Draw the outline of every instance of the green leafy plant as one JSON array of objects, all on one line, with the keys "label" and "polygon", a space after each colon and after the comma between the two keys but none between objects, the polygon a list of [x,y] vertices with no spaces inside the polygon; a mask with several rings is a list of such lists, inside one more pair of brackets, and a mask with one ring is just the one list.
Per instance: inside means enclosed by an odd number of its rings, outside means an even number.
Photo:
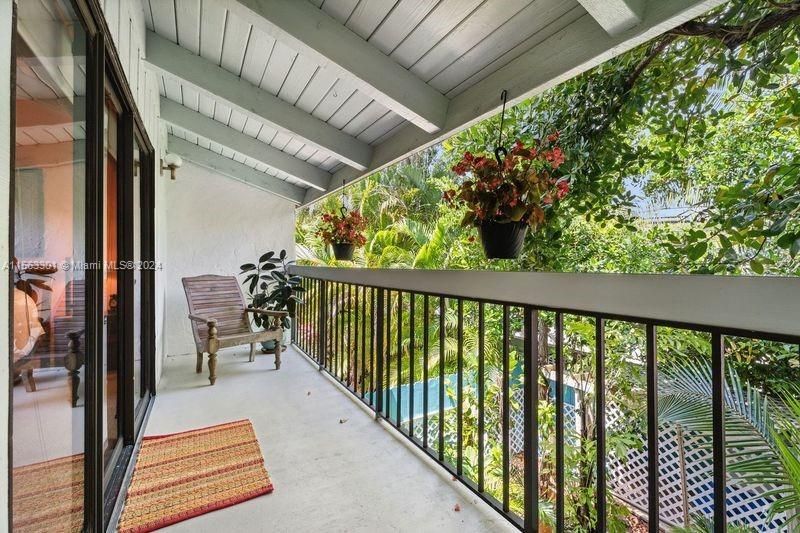
[{"label": "green leafy plant", "polygon": [[468,150],[452,168],[457,175],[467,177],[459,186],[444,193],[444,200],[449,204],[466,208],[466,213],[462,222],[463,226],[479,225],[485,221],[510,222],[525,222],[534,230],[543,225],[552,213],[555,204],[566,196],[570,189],[569,177],[560,175],[559,168],[564,162],[564,153],[557,143],[559,133],[554,133],[541,140],[535,140],[528,148],[518,139],[507,156],[500,162],[490,157],[474,155]]},{"label": "green leafy plant", "polygon": [[[293,276],[288,273],[286,268],[295,261],[287,260],[286,250],[281,250],[277,255],[273,250],[263,254],[256,263],[247,263],[240,266],[241,274],[247,274],[242,283],[247,290],[250,302],[253,307],[281,311],[288,311],[290,317],[294,317],[297,303],[302,303],[302,299],[298,295],[306,290],[301,286],[302,277],[298,276]],[[254,313],[253,320],[256,326],[261,327],[266,325],[268,318]],[[290,324],[287,316],[281,320],[281,325],[284,329],[288,329]]]},{"label": "green leafy plant", "polygon": [[55,268],[44,265],[27,265],[21,262],[15,257],[13,260],[14,284],[15,288],[22,291],[30,297],[34,302],[38,302],[39,296],[37,289],[44,291],[52,292],[52,289],[46,280],[40,278],[52,279],[51,274],[57,272]]},{"label": "green leafy plant", "polygon": [[[728,367],[724,398],[727,456],[735,459],[727,464],[729,476],[750,484],[769,484],[777,487],[764,494],[775,498],[768,515],[773,518],[776,513],[786,513],[789,522],[800,518],[797,505],[800,500],[800,432],[797,428],[797,421],[800,416],[800,404],[797,387],[784,388],[778,399],[769,397],[750,384],[741,380],[733,367]],[[693,360],[665,365],[660,376],[659,391],[659,422],[674,424],[703,435],[711,436],[713,430],[711,409],[712,399],[711,367],[709,361]],[[712,441],[709,437],[700,443],[711,449]]]}]

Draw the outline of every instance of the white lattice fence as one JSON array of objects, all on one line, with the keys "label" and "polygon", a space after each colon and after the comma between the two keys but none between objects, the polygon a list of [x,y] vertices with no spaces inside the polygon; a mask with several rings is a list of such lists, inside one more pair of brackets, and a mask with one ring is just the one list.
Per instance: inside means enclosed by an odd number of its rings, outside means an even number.
[{"label": "white lattice fence", "polygon": [[[683,525],[685,514],[713,517],[713,473],[710,448],[702,436],[686,432],[680,435],[676,427],[662,426],[659,434],[660,516],[662,521],[675,525]],[[784,531],[785,516],[781,514],[771,520],[767,520],[769,508],[774,498],[763,495],[776,487],[764,485],[741,485],[730,479],[727,486],[727,509],[729,522],[749,526],[757,531],[770,532]],[[648,508],[647,481],[647,455],[646,436],[642,435],[641,447],[630,449],[624,459],[609,456],[607,460],[608,483],[613,493],[623,500],[645,512]],[[511,411],[511,449],[515,454],[523,450],[523,412]],[[624,424],[622,412],[613,405],[608,407],[606,422],[609,431],[613,431],[616,424]],[[574,405],[565,403],[565,427],[574,429],[577,434],[579,421]],[[681,472],[681,440],[683,441],[684,473]],[[521,403],[521,391],[516,391],[517,401]]]}]

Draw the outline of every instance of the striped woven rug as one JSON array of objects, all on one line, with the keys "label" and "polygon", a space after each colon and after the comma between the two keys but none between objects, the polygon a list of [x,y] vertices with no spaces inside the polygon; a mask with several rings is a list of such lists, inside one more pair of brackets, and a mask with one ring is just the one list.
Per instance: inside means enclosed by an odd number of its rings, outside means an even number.
[{"label": "striped woven rug", "polygon": [[151,531],[272,492],[273,488],[250,420],[241,420],[215,426],[168,435],[144,437],[136,464],[119,525],[119,533],[141,533]]},{"label": "striped woven rug", "polygon": [[12,473],[13,495],[13,532],[18,533],[37,533],[80,532],[83,522],[84,494],[83,486],[84,474],[84,454],[78,454],[48,461],[14,468]]}]

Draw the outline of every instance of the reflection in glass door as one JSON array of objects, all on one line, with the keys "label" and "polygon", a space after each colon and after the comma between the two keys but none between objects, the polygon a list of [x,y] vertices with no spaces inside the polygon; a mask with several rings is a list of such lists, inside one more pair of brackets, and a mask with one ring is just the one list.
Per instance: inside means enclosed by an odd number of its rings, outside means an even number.
[{"label": "reflection in glass door", "polygon": [[103,400],[103,418],[102,422],[103,434],[103,462],[104,468],[108,466],[119,440],[120,426],[120,372],[122,368],[120,344],[119,302],[119,279],[116,267],[119,263],[119,234],[120,206],[119,159],[118,148],[120,107],[110,91],[106,96],[104,127],[105,152],[103,188],[104,193],[103,206],[103,248],[104,252],[103,283],[103,343],[104,353],[102,358]]},{"label": "reflection in glass door", "polygon": [[86,50],[87,36],[68,0],[19,1],[15,39],[16,56],[15,121],[14,224],[13,352],[10,356],[13,385],[11,398],[13,433],[11,475],[13,528],[42,531],[80,531],[84,520],[84,441],[86,385],[85,361],[87,313],[93,313],[91,302],[87,302],[85,271],[81,267],[86,260]]}]

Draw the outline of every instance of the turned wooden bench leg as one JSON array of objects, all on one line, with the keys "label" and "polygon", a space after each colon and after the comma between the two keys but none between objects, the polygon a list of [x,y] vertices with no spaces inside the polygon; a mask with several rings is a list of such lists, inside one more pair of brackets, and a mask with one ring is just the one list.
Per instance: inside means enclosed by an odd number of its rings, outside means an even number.
[{"label": "turned wooden bench leg", "polygon": [[203,359],[203,352],[198,351],[197,353],[196,368],[196,373],[201,373],[202,371]]},{"label": "turned wooden bench leg", "polygon": [[281,341],[277,339],[275,349],[275,366],[276,370],[279,370],[281,365]]},{"label": "turned wooden bench leg", "polygon": [[68,346],[68,352],[64,360],[64,366],[68,373],[68,379],[70,386],[70,401],[73,408],[77,407],[79,396],[79,392],[80,378],[79,371],[84,363],[84,358],[80,346],[80,336],[84,331],[78,332],[71,332],[67,334],[69,339]]},{"label": "turned wooden bench leg", "polygon": [[216,364],[217,352],[219,348],[218,331],[216,320],[210,320],[208,323],[208,346],[209,358],[208,363],[210,384],[213,386],[216,380]]},{"label": "turned wooden bench leg", "polygon": [[250,353],[249,362],[253,362],[255,361],[255,357],[256,345],[255,343],[251,343],[250,346]]},{"label": "turned wooden bench leg", "polygon": [[209,353],[208,365],[209,373],[209,380],[212,387],[215,383],[216,379],[216,365],[217,353]]},{"label": "turned wooden bench leg", "polygon": [[22,379],[26,392],[36,392],[36,385],[34,377],[32,368],[27,368],[22,374]]}]

